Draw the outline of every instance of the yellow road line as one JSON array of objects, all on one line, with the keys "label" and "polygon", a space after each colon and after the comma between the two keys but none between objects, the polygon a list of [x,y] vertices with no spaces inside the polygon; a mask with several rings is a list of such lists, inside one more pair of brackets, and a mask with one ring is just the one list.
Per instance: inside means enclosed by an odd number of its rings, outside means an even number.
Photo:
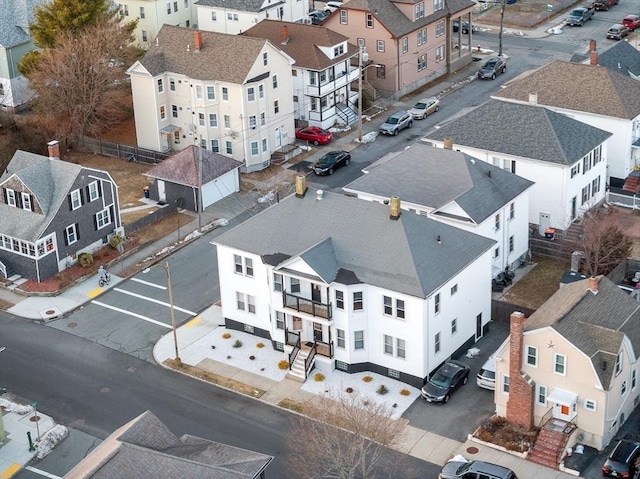
[{"label": "yellow road line", "polygon": [[184,327],[189,328],[194,326],[201,322],[201,318],[200,317],[196,317],[189,321],[190,322],[185,323]]},{"label": "yellow road line", "polygon": [[11,466],[6,469],[0,474],[0,478],[4,479],[8,479],[10,478],[18,472],[19,472],[21,468],[21,464],[13,463]]},{"label": "yellow road line", "polygon": [[103,288],[99,287],[100,288],[95,288],[95,289],[87,293],[87,297],[91,298],[92,299],[96,297],[102,293],[103,292]]}]

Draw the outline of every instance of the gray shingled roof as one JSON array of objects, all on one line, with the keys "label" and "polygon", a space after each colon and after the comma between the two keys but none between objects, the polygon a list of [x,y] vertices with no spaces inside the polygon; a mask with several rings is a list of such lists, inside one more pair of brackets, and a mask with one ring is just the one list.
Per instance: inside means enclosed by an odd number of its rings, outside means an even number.
[{"label": "gray shingled roof", "polygon": [[181,73],[191,78],[208,81],[218,81],[241,84],[248,80],[248,76],[253,65],[267,41],[263,39],[213,32],[201,31],[203,46],[199,52],[194,49],[195,30],[188,28],[172,26],[165,23],[158,34],[157,43],[153,42],[149,49],[139,62],[153,77],[168,72]]},{"label": "gray shingled roof", "polygon": [[[323,70],[331,66],[357,54],[358,49],[356,45],[349,44],[346,53],[336,58],[329,58],[319,47],[331,48],[347,40],[347,37],[321,26],[265,19],[241,34],[247,36],[267,39],[295,60],[296,67],[319,71]],[[286,27],[288,34],[288,41],[284,44],[282,43],[283,27]]]},{"label": "gray shingled roof", "polygon": [[28,26],[34,19],[34,10],[37,5],[44,3],[49,0],[3,0],[2,11],[2,15],[0,15],[0,46],[7,49],[30,42],[31,38],[28,32]]},{"label": "gray shingled roof", "polygon": [[[400,37],[423,27],[431,23],[444,18],[448,15],[452,15],[474,6],[474,2],[470,0],[447,0],[444,8],[433,13],[414,22],[398,9],[392,0],[351,0],[345,4],[340,8],[368,11],[374,13],[377,19],[390,33],[396,37]],[[420,0],[410,0],[405,2],[396,2],[414,4]]]},{"label": "gray shingled roof", "polygon": [[[351,271],[360,282],[422,298],[426,298],[494,245],[494,241],[419,215],[403,212],[397,221],[389,218],[389,207],[378,203],[326,192],[320,201],[313,193],[308,192],[304,198],[289,197],[220,236],[212,243],[226,246],[259,255],[271,255],[279,253],[292,257],[304,254],[329,284],[336,279],[327,276],[335,270],[333,264],[319,266],[318,262],[335,263],[342,274]],[[334,256],[328,258],[321,255],[331,255],[331,248]],[[331,243],[325,242],[330,237]]]},{"label": "gray shingled roof", "polygon": [[471,157],[462,153],[417,143],[372,168],[367,173],[344,187],[345,191],[367,193],[386,198],[397,195],[402,200],[436,210],[452,202],[456,202],[469,216],[478,225],[531,186],[532,182],[502,169]]},{"label": "gray shingled roof", "polygon": [[424,138],[442,141],[446,138],[451,138],[454,144],[507,154],[562,165],[571,165],[609,138],[612,134],[542,107],[495,100],[490,100],[467,114],[427,134]]},{"label": "gray shingled roof", "polygon": [[614,372],[615,360],[625,334],[630,340],[636,355],[640,354],[640,304],[605,277],[599,277],[598,293],[594,294],[588,289],[589,279],[578,281],[564,285],[527,320],[524,325],[525,332],[547,327],[551,327],[590,358],[604,388],[609,389]]},{"label": "gray shingled roof", "polygon": [[0,222],[2,233],[28,241],[33,242],[39,239],[55,216],[68,194],[70,189],[77,177],[84,168],[80,165],[74,164],[59,160],[52,160],[47,157],[23,151],[17,150],[0,179],[0,185],[15,174],[34,195],[44,214],[40,214],[0,203]]},{"label": "gray shingled roof", "polygon": [[[190,146],[176,153],[163,161],[145,173],[145,176],[156,178],[183,185],[194,187],[198,187],[199,148],[191,144]],[[233,159],[205,149],[201,149],[202,155],[202,183],[206,184],[232,170],[241,167],[242,163]]]},{"label": "gray shingled roof", "polygon": [[[631,74],[636,76],[640,76],[640,51],[635,48],[626,41],[615,42],[615,43],[602,51],[598,53],[597,64],[614,71],[624,74]],[[582,54],[574,54],[571,58],[570,62],[584,62],[590,59],[588,51]]]},{"label": "gray shingled roof", "polygon": [[143,479],[152,478],[175,479],[193,478],[206,479],[231,479],[256,478],[267,466],[273,458],[263,454],[231,446],[188,435],[177,438],[152,412],[148,411],[140,416],[131,427],[117,438],[120,443],[114,453],[105,459],[99,468],[85,477],[96,479],[112,479],[124,477],[131,479]]},{"label": "gray shingled roof", "polygon": [[[264,9],[262,8],[265,3],[263,0],[198,0],[194,5],[223,8],[232,10],[248,12],[259,12]],[[271,7],[280,2],[275,2],[267,4]]]},{"label": "gray shingled roof", "polygon": [[[538,105],[577,111],[624,119],[633,119],[640,115],[640,82],[629,76],[604,67],[556,60],[508,83],[502,90],[495,94],[492,98],[505,99],[528,103],[530,93],[536,93]],[[597,94],[582,95],[581,86],[592,86],[597,84]]]}]

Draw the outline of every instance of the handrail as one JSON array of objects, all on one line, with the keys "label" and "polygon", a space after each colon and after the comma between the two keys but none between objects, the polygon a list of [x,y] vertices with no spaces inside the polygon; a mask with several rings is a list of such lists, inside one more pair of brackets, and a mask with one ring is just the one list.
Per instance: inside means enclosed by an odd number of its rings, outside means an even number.
[{"label": "handrail", "polygon": [[541,428],[545,425],[547,421],[549,421],[553,412],[553,408],[550,408],[542,417],[539,423],[539,428]]},{"label": "handrail", "polygon": [[294,362],[301,348],[301,344],[300,339],[298,339],[295,344],[295,345],[292,350],[292,351],[289,355],[289,370],[291,370]]},{"label": "handrail", "polygon": [[308,356],[305,359],[305,378],[306,378],[311,367],[313,363],[313,359],[315,358],[316,352],[316,345],[314,341],[314,344],[311,349]]}]

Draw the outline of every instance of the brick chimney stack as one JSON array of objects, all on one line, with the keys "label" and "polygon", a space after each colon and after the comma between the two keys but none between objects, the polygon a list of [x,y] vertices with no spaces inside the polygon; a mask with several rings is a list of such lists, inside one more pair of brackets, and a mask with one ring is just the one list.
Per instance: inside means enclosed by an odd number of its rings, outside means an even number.
[{"label": "brick chimney stack", "polygon": [[49,158],[52,160],[60,160],[59,143],[57,140],[53,140],[47,143],[48,147]]},{"label": "brick chimney stack", "polygon": [[594,40],[590,40],[589,47],[589,53],[590,65],[597,65],[598,63],[598,55],[596,45],[596,41]]},{"label": "brick chimney stack", "polygon": [[401,212],[401,203],[400,198],[396,196],[392,196],[390,199],[390,219],[394,220],[398,220],[400,216]]},{"label": "brick chimney stack", "polygon": [[599,281],[597,277],[591,277],[589,278],[588,283],[588,288],[594,295],[598,293],[598,283]]},{"label": "brick chimney stack", "polygon": [[[534,396],[535,384],[529,377],[521,373],[521,369],[523,354],[523,339],[524,323],[527,319],[522,312],[516,312],[511,313],[510,322],[510,333],[509,342],[510,346],[509,363],[509,398],[507,402],[507,420],[520,425],[528,430],[532,430],[534,423]],[[496,387],[502,387],[502,384],[497,384]],[[496,381],[502,379],[496,378]]]},{"label": "brick chimney stack", "polygon": [[443,142],[443,145],[444,149],[452,150],[453,148],[453,143],[451,138],[445,138]]},{"label": "brick chimney stack", "polygon": [[306,181],[306,176],[302,175],[298,175],[296,178],[295,183],[295,196],[298,198],[304,198],[305,195],[307,190]]},{"label": "brick chimney stack", "polygon": [[289,39],[289,35],[288,26],[284,25],[283,24],[281,31],[281,43],[282,45],[286,45],[288,43]]},{"label": "brick chimney stack", "polygon": [[194,47],[196,51],[200,51],[203,45],[202,33],[199,29],[194,32]]}]

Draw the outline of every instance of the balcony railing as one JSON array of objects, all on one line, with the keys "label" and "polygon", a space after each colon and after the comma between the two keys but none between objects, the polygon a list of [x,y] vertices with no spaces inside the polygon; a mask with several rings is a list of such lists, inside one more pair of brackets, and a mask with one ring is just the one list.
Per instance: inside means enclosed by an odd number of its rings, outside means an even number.
[{"label": "balcony railing", "polygon": [[329,343],[321,341],[317,341],[315,342],[316,350],[317,354],[323,356],[330,358],[333,358],[333,342]]},{"label": "balcony railing", "polygon": [[331,303],[327,304],[304,298],[285,292],[283,292],[283,303],[285,308],[296,310],[294,311],[305,313],[313,316],[330,320],[332,318]]}]

